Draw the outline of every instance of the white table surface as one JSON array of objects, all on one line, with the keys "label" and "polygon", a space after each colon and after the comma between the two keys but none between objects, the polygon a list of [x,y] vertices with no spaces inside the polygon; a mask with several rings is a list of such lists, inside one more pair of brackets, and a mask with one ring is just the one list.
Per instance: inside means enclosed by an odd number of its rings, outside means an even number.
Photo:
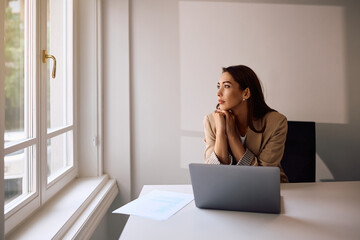
[{"label": "white table surface", "polygon": [[[293,240],[300,239],[324,239],[329,240],[333,239],[340,240],[351,239],[360,240],[360,181],[356,182],[337,182],[303,183],[281,184],[282,208],[281,214],[267,214],[243,212],[198,209],[192,202],[169,219],[164,221],[160,221],[134,216],[130,217],[120,237],[121,240],[138,240],[147,239],[161,240],[192,239],[207,240],[218,239],[222,240],[229,239],[289,239]],[[141,196],[155,189],[178,192],[192,193],[192,185],[147,185],[142,188]]]}]

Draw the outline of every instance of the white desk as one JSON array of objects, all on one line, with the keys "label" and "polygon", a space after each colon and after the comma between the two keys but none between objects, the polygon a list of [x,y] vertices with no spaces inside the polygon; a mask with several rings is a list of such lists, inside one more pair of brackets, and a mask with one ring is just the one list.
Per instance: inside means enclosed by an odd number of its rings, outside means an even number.
[{"label": "white desk", "polygon": [[[249,239],[288,239],[292,240],[299,239],[324,239],[328,240],[332,239],[341,240],[349,239],[360,240],[360,182],[326,182],[324,183],[281,184],[282,208],[281,214],[267,214],[197,209],[193,201],[167,221],[158,221],[134,216],[130,217],[120,237],[121,240],[140,240],[144,239],[155,240],[170,240],[182,239],[186,240],[193,239],[202,240]],[[155,189],[187,193],[192,193],[191,185],[157,185],[153,186],[144,186],[141,195]]]}]

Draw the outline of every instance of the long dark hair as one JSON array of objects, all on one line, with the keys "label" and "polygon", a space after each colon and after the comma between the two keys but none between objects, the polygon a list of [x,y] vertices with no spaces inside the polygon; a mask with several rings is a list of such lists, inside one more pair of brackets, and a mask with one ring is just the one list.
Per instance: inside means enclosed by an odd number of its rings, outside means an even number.
[{"label": "long dark hair", "polygon": [[265,101],[260,82],[255,72],[250,68],[246,66],[242,65],[238,65],[236,66],[232,66],[223,68],[223,72],[228,72],[240,86],[240,90],[244,90],[249,87],[250,92],[250,96],[247,101],[248,111],[248,125],[253,132],[261,133],[265,131],[265,126],[259,130],[255,129],[252,121],[263,118],[268,112],[276,111],[268,106]]}]

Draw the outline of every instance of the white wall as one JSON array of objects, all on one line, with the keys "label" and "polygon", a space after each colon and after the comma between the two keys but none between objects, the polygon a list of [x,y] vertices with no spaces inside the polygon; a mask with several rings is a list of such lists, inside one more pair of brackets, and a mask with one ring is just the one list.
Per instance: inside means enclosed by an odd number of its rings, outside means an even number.
[{"label": "white wall", "polygon": [[76,62],[75,69],[77,78],[76,81],[78,95],[77,104],[77,120],[82,123],[78,125],[78,138],[82,140],[77,142],[76,150],[79,163],[79,175],[84,177],[87,176],[98,176],[98,148],[93,143],[92,139],[98,135],[98,106],[97,94],[98,74],[97,45],[97,0],[81,0],[76,2],[77,6],[77,17],[76,15],[77,26],[76,30],[77,44],[75,47],[76,57]]},{"label": "white wall", "polygon": [[[203,131],[194,123],[202,121],[204,115],[213,109],[217,100],[215,96],[216,90],[215,86],[218,79],[220,66],[227,66],[237,64],[244,64],[252,67],[262,81],[265,91],[265,97],[269,105],[283,113],[290,119],[331,123],[347,123],[345,80],[345,65],[344,6],[322,6],[286,4],[223,2],[205,2],[179,1],[180,74],[181,90],[181,129]],[[189,96],[197,96],[200,88],[204,88],[203,98],[196,99],[197,105],[193,104],[194,99]],[[208,103],[212,103],[211,110]]]},{"label": "white wall", "polygon": [[102,37],[103,59],[103,114],[104,156],[104,172],[116,179],[119,187],[119,193],[110,207],[106,216],[95,233],[92,239],[118,239],[122,229],[127,220],[127,216],[110,213],[115,209],[130,201],[131,191],[130,141],[130,90],[129,47],[129,0],[102,0]]},{"label": "white wall", "polygon": [[[129,109],[130,105],[129,58],[129,0],[81,0],[76,2],[78,7],[77,24],[77,53],[78,91],[79,95],[78,104],[78,118],[81,123],[78,127],[78,142],[79,176],[97,176],[103,172],[116,179],[119,187],[120,192],[113,202],[105,216],[94,233],[91,239],[118,239],[127,217],[123,215],[111,214],[111,211],[130,201],[131,190],[130,175],[130,116]],[[93,139],[98,136],[98,146],[94,146]],[[99,164],[98,158],[103,158],[103,166]],[[102,121],[103,129],[100,129]],[[98,96],[103,97],[98,100]]]},{"label": "white wall", "polygon": [[130,16],[131,20],[131,88],[132,152],[132,184],[134,196],[138,194],[144,184],[164,184],[189,183],[189,177],[188,170],[180,167],[181,120],[180,101],[179,36],[178,1],[132,1]]}]

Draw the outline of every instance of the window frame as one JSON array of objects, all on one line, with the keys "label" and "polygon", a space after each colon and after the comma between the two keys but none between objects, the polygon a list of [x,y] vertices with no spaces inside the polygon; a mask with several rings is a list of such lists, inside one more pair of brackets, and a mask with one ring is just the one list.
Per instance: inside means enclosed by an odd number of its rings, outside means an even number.
[{"label": "window frame", "polygon": [[[2,57],[0,57],[0,96],[5,96],[5,82],[4,78],[5,74],[5,59]],[[4,26],[5,16],[5,6],[0,7],[0,36],[3,36],[5,32]],[[4,206],[4,171],[0,171],[0,190],[1,188],[0,197],[0,202],[1,206]],[[3,237],[5,232],[4,227],[4,207],[1,207],[0,214],[0,237]],[[4,136],[5,122],[4,110],[0,110],[0,136]],[[5,47],[4,38],[2,37],[0,39],[0,56],[5,56],[5,50],[4,52]],[[0,109],[5,109],[5,99],[0,97]],[[4,137],[0,137],[0,146],[4,146]],[[2,160],[0,162],[0,169],[4,169],[4,161]],[[4,151],[0,151],[0,159],[5,159],[4,158]]]},{"label": "window frame", "polygon": [[[36,61],[40,66],[39,70],[41,76],[37,79],[41,79],[40,87],[42,88],[41,93],[37,96],[41,98],[38,103],[41,110],[38,112],[43,113],[40,120],[41,126],[39,135],[42,142],[38,145],[43,147],[40,158],[42,161],[40,172],[40,179],[41,203],[44,203],[48,200],[76,177],[78,173],[78,167],[76,159],[76,147],[75,147],[77,131],[77,119],[76,115],[77,111],[76,79],[74,62],[75,49],[73,46],[75,46],[74,35],[76,26],[74,21],[75,17],[74,4],[75,0],[71,0],[72,4],[72,32],[72,45],[73,66],[72,70],[73,88],[73,121],[72,125],[73,137],[73,165],[63,172],[48,184],[47,177],[47,164],[46,166],[47,152],[46,148],[47,144],[47,140],[56,136],[60,136],[69,131],[66,131],[67,126],[61,128],[62,130],[47,133],[47,106],[46,102],[47,94],[46,96],[47,80],[46,78],[47,74],[47,63],[42,63],[40,59]],[[47,32],[47,0],[38,0],[40,3],[40,12],[39,27],[40,31],[39,35],[40,45],[40,49],[38,49],[37,53],[41,53],[43,49],[47,49],[47,38],[45,33]],[[53,133],[57,132],[57,134]]]},{"label": "window frame", "polygon": [[[4,234],[7,234],[26,218],[62,189],[78,175],[77,146],[77,99],[76,68],[76,0],[72,0],[72,53],[73,57],[72,61],[73,97],[73,122],[70,128],[65,126],[62,130],[51,133],[47,133],[47,101],[43,101],[46,96],[46,72],[47,64],[41,62],[41,53],[42,49],[46,49],[46,34],[47,16],[47,0],[29,0],[25,10],[28,14],[27,20],[30,19],[35,22],[31,26],[33,34],[25,33],[31,38],[24,42],[25,47],[35,55],[35,61],[29,61],[25,60],[25,69],[28,68],[27,74],[32,74],[34,81],[36,91],[35,95],[36,121],[36,129],[35,138],[28,138],[20,143],[10,147],[4,148],[4,138],[0,142],[2,150],[0,156],[4,160],[5,155],[17,149],[24,149],[31,146],[36,146],[36,158],[33,163],[35,172],[34,183],[35,191],[23,197],[21,197],[8,207],[6,213],[4,208],[2,216],[4,219]],[[47,142],[48,136],[60,136],[69,130],[73,132],[73,165],[58,176],[52,182],[48,183],[47,178]],[[1,116],[0,134],[4,137],[5,130],[5,105],[3,97],[0,102]],[[0,85],[0,91],[4,94],[5,80],[1,80]],[[2,187],[4,185],[4,170],[2,170],[1,178]],[[5,201],[4,196],[4,187],[2,191],[2,200]],[[3,22],[5,9],[1,14]],[[2,169],[4,169],[4,161],[1,162]],[[2,49],[4,49],[4,42],[2,42]],[[4,61],[0,62],[4,67]],[[27,32],[30,29],[25,28]],[[4,202],[0,202],[5,206]],[[6,96],[2,93],[1,96]]]}]

